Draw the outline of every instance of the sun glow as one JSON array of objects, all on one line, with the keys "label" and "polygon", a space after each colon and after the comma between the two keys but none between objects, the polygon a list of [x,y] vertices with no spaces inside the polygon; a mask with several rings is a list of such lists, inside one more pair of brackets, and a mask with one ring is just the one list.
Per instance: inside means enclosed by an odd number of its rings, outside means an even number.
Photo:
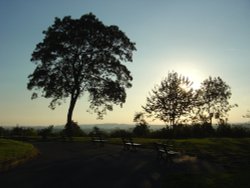
[{"label": "sun glow", "polygon": [[168,73],[172,71],[179,73],[178,74],[188,78],[191,83],[192,81],[192,88],[195,90],[200,88],[200,84],[207,78],[207,76],[203,67],[197,66],[197,63],[195,62],[199,62],[199,60],[193,61],[185,61],[177,59],[165,59],[161,61],[160,66],[158,66],[155,72],[158,72],[158,74],[156,75],[154,80],[152,81],[154,84],[159,82],[166,77],[163,77],[169,74]]},{"label": "sun glow", "polygon": [[188,77],[188,78],[192,83],[193,81],[192,88],[195,89],[195,90],[200,88],[201,81],[202,82],[205,78],[203,72],[194,66],[194,63],[187,62],[183,62],[181,63],[177,63],[178,67],[177,65],[175,69],[174,69],[175,71],[183,76]]},{"label": "sun glow", "polygon": [[181,74],[186,77],[188,77],[188,78],[192,83],[192,88],[195,89],[195,90],[200,88],[200,85],[203,80],[202,77],[199,76],[196,71],[192,69],[189,69],[184,72],[188,71],[186,72],[188,73],[182,73],[180,70],[180,74]]}]

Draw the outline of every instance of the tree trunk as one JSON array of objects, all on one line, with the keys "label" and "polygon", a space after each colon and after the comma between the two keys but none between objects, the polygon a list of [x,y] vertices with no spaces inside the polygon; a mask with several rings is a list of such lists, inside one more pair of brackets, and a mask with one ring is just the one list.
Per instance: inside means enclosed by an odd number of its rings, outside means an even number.
[{"label": "tree trunk", "polygon": [[75,107],[76,102],[78,97],[76,94],[76,96],[72,95],[71,97],[70,104],[68,111],[67,118],[67,124],[65,125],[71,125],[72,121],[73,112]]}]

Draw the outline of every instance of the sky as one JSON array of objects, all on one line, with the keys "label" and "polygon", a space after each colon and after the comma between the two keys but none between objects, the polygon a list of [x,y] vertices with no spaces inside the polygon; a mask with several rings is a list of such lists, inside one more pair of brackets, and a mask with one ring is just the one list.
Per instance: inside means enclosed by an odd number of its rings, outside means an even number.
[{"label": "sky", "polygon": [[[0,121],[0,125],[65,125],[68,106],[68,100],[54,110],[47,108],[51,100],[40,98],[31,101],[31,91],[27,90],[28,75],[32,73],[35,67],[30,61],[31,55],[37,43],[41,42],[44,38],[43,31],[53,24],[55,16],[61,18],[68,15],[74,18],[79,18],[83,15],[92,12],[106,25],[117,25],[136,45],[137,50],[134,54],[132,63],[125,64],[133,75],[133,87],[127,90],[127,99],[122,109],[118,106],[106,115],[103,120],[96,120],[97,115],[86,112],[89,105],[85,96],[78,101],[74,113],[73,119],[80,124],[91,124],[108,123],[131,124],[135,113],[142,110],[141,106],[145,104],[150,91],[166,77],[169,72],[174,71],[187,77],[194,82],[194,87],[198,87],[201,82],[210,76],[215,77],[219,76],[231,87],[232,93],[231,104],[237,103],[239,107],[232,110],[229,114],[229,122],[233,123],[249,121],[242,117],[250,108],[250,0],[244,0],[128,0],[124,1],[120,0],[45,0],[41,1],[27,0],[0,0]],[[158,121],[148,123],[157,124],[164,124]]]}]

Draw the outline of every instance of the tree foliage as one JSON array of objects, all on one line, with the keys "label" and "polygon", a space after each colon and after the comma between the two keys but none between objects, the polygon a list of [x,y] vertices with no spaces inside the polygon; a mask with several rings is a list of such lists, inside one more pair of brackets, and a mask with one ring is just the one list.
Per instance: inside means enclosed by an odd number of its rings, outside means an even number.
[{"label": "tree foliage", "polygon": [[216,77],[212,78],[211,75],[209,78],[204,80],[201,84],[201,88],[197,91],[198,95],[198,101],[197,105],[198,109],[198,113],[197,115],[203,118],[203,121],[206,121],[212,124],[212,118],[216,118],[220,121],[226,121],[227,113],[234,107],[238,105],[236,104],[232,105],[229,103],[229,99],[230,99],[232,94],[230,86],[225,83],[220,77]]},{"label": "tree foliage", "polygon": [[112,110],[112,104],[121,105],[125,102],[126,96],[125,89],[131,87],[132,76],[130,72],[122,62],[132,62],[132,53],[136,50],[135,45],[118,27],[113,25],[107,26],[97,19],[95,15],[91,13],[82,16],[80,19],[73,19],[69,16],[64,17],[63,19],[55,18],[54,24],[50,26],[47,30],[43,32],[45,36],[42,42],[38,43],[32,55],[31,61],[35,63],[36,67],[33,73],[29,75],[28,90],[35,90],[32,96],[33,99],[38,97],[37,90],[41,91],[42,97],[49,98],[53,98],[49,106],[53,109],[65,99],[70,97],[70,104],[66,123],[71,124],[72,119],[72,115],[77,99],[85,93],[89,93],[90,110],[91,108],[101,119],[107,110]]},{"label": "tree foliage", "polygon": [[233,107],[237,107],[237,104],[230,104],[229,100],[232,94],[231,89],[220,77],[216,77],[212,78],[211,76],[203,81],[200,88],[195,91],[192,88],[192,82],[187,78],[177,74],[176,72],[168,73],[168,77],[162,81],[160,85],[155,87],[147,98],[146,105],[142,107],[149,116],[153,117],[171,125],[179,123],[187,122],[191,120],[195,124],[208,124],[212,125],[212,120],[213,118],[217,119],[219,124],[223,124],[227,122],[227,117],[228,113]]},{"label": "tree foliage", "polygon": [[153,117],[159,119],[166,123],[170,123],[170,125],[175,125],[183,117],[189,114],[193,106],[194,92],[192,88],[192,82],[189,81],[189,79],[175,72],[170,72],[166,78],[159,84],[161,85],[156,85],[149,97],[147,97],[147,101],[145,106],[142,107],[148,115]]}]

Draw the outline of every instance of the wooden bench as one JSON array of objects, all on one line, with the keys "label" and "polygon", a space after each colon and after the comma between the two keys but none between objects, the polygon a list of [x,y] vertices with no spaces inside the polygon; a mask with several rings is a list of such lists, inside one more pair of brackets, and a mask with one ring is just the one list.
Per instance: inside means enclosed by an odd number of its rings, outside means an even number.
[{"label": "wooden bench", "polygon": [[127,151],[128,150],[133,151],[137,151],[138,147],[142,145],[138,143],[135,143],[132,138],[122,138],[123,146],[123,150]]},{"label": "wooden bench", "polygon": [[171,147],[173,146],[165,144],[159,143],[154,143],[154,148],[157,154],[157,157],[159,160],[163,160],[172,162],[173,158],[181,154],[179,153],[181,152],[173,151]]},{"label": "wooden bench", "polygon": [[100,146],[104,146],[104,143],[108,141],[100,136],[91,136],[91,141],[96,144],[99,144]]}]

